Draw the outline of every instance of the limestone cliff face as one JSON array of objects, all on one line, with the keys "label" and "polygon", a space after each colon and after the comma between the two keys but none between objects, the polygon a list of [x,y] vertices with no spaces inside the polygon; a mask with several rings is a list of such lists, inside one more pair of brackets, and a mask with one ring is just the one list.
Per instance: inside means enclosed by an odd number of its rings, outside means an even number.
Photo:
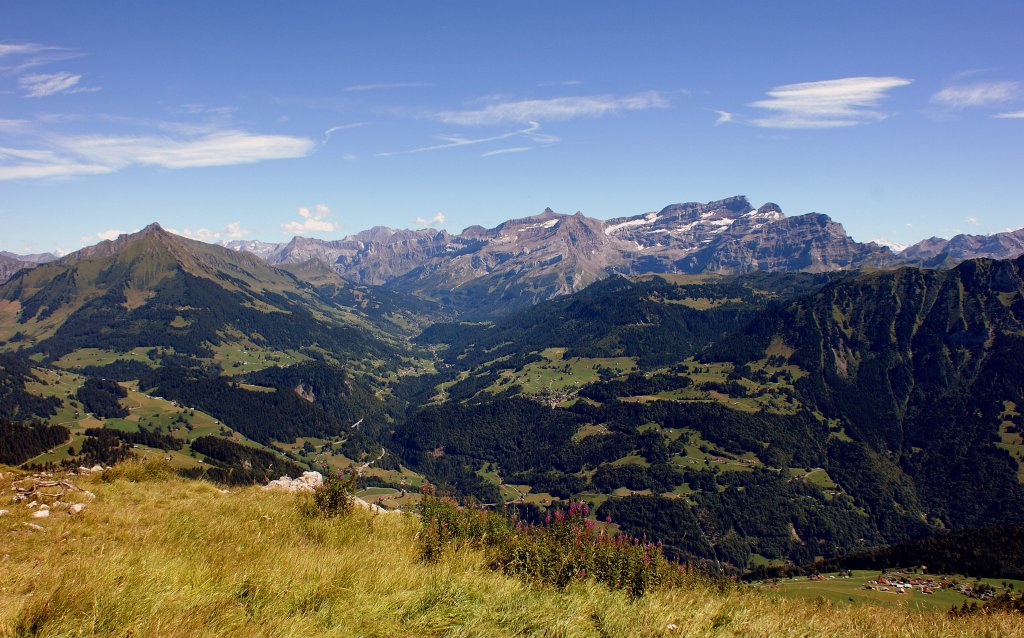
[{"label": "limestone cliff face", "polygon": [[894,264],[897,260],[889,249],[871,244],[860,244],[848,236],[841,224],[832,221],[828,216],[815,213],[789,218],[785,217],[777,205],[768,203],[755,210],[744,197],[735,197],[706,204],[692,203],[670,206],[657,213],[609,221],[608,232],[633,241],[637,247],[630,272],[665,272],[734,274],[758,270],[814,272]]}]

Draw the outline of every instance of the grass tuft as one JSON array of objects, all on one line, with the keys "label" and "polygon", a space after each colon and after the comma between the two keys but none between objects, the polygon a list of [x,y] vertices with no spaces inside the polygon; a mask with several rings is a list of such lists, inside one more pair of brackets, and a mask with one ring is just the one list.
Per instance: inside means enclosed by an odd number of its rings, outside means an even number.
[{"label": "grass tuft", "polygon": [[103,471],[99,476],[101,480],[107,483],[117,481],[140,482],[164,480],[176,473],[171,465],[165,462],[153,459],[145,459],[143,460],[130,460],[116,465]]}]

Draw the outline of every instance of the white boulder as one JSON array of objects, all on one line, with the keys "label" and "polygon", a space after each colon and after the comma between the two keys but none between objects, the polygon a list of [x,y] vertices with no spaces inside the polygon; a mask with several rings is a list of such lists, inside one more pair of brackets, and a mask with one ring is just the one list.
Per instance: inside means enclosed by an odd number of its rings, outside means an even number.
[{"label": "white boulder", "polygon": [[39,510],[32,513],[32,518],[46,518],[50,516],[50,512],[47,508],[43,510]]},{"label": "white boulder", "polygon": [[73,515],[81,513],[87,506],[83,503],[76,503],[71,505],[69,509],[69,513]]}]

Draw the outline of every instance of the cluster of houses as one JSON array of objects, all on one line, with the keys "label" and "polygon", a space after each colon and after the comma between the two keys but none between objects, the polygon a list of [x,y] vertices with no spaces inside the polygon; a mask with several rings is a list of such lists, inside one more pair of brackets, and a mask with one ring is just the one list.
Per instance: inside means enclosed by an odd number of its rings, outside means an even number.
[{"label": "cluster of houses", "polygon": [[912,577],[902,574],[889,574],[880,576],[875,580],[870,581],[864,585],[863,589],[897,593],[896,594],[910,593],[917,590],[924,594],[931,594],[938,590],[952,586],[952,582],[945,579],[937,580],[931,577]]}]

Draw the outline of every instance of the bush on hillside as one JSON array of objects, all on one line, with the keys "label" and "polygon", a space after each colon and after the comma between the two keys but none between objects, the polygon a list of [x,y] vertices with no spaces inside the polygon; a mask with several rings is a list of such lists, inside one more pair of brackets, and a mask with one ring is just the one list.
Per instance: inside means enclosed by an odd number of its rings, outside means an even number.
[{"label": "bush on hillside", "polygon": [[686,573],[683,567],[669,562],[663,555],[661,545],[612,532],[588,518],[589,510],[585,503],[573,502],[567,511],[558,510],[548,514],[543,523],[533,524],[513,520],[499,513],[481,509],[469,504],[462,506],[452,499],[438,496],[431,486],[425,485],[423,490],[421,544],[422,557],[429,561],[439,560],[446,548],[473,547],[485,550],[489,567],[538,583],[563,588],[575,581],[590,578],[614,590],[625,590],[636,599],[652,588],[677,584]]},{"label": "bush on hillside", "polygon": [[339,472],[325,472],[324,483],[313,491],[313,512],[317,515],[327,518],[339,517],[348,514],[354,506],[356,483],[357,476],[354,472],[346,474]]}]

